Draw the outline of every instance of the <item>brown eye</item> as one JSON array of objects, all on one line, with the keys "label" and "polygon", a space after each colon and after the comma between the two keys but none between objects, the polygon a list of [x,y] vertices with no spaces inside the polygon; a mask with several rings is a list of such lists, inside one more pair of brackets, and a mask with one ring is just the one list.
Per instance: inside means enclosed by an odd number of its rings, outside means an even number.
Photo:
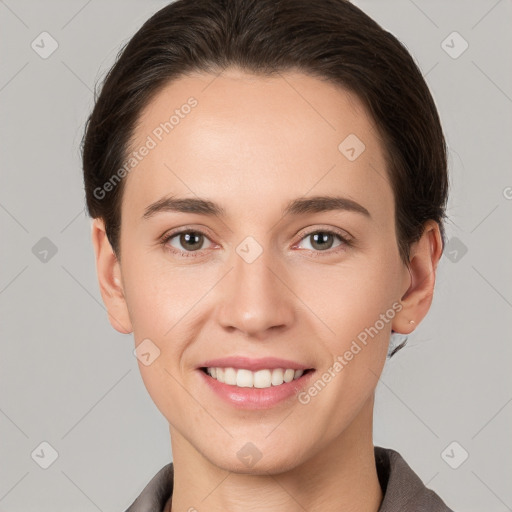
[{"label": "brown eye", "polygon": [[310,239],[312,242],[312,247],[316,250],[326,250],[331,248],[333,244],[333,240],[334,234],[327,232],[319,232],[309,235]]},{"label": "brown eye", "polygon": [[203,233],[196,231],[188,230],[190,231],[184,231],[170,235],[165,241],[175,252],[195,252],[204,249],[203,245],[206,240],[210,240]]},{"label": "brown eye", "polygon": [[[303,248],[314,251],[321,252],[326,252],[333,248],[335,249],[338,247],[345,245],[349,245],[349,241],[338,233],[328,230],[318,230],[304,235],[300,243],[301,244],[305,241],[309,241],[310,247],[303,247]],[[336,237],[340,241],[338,244],[334,245]]]}]

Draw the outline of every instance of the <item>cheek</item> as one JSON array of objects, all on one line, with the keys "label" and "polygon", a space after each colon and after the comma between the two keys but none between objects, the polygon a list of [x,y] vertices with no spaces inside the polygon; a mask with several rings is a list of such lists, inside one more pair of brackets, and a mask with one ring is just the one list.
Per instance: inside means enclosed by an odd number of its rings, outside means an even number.
[{"label": "cheek", "polygon": [[175,332],[182,326],[182,322],[186,323],[189,314],[193,313],[195,305],[213,284],[215,276],[209,275],[207,271],[198,267],[193,270],[173,267],[163,259],[159,262],[137,260],[134,264],[127,262],[123,270],[125,285],[125,295],[136,339],[153,336],[157,339],[164,340],[172,337]]},{"label": "cheek", "polygon": [[181,409],[187,406],[183,396],[181,366],[183,355],[189,342],[197,336],[196,316],[201,309],[201,298],[211,286],[211,280],[204,276],[204,286],[199,285],[202,281],[196,273],[173,268],[168,265],[138,258],[131,262],[126,261],[123,271],[123,277],[125,284],[125,295],[133,328],[133,332],[136,346],[146,343],[152,359],[149,365],[138,361],[139,370],[146,389],[157,407],[164,416],[169,417],[169,410]]},{"label": "cheek", "polygon": [[299,294],[312,311],[320,318],[322,322],[316,322],[312,331],[318,333],[318,325],[322,334],[314,341],[319,344],[319,350],[330,356],[327,365],[332,373],[319,376],[323,382],[331,382],[320,400],[326,405],[324,410],[331,411],[330,405],[343,403],[346,412],[335,413],[337,427],[340,422],[346,421],[350,411],[356,411],[373,391],[386,361],[392,322],[396,312],[392,305],[396,303],[396,294],[398,279],[398,264],[393,258],[382,255],[374,258],[366,257],[352,260],[345,265],[310,272],[308,279],[302,278]]},{"label": "cheek", "polygon": [[337,266],[311,266],[303,272],[296,271],[292,277],[293,283],[293,289],[296,294],[324,326],[331,335],[340,340],[346,340],[355,336],[363,329],[372,325],[379,319],[380,315],[388,310],[396,300],[397,296],[399,272],[396,262],[390,259],[361,257],[355,258]]}]

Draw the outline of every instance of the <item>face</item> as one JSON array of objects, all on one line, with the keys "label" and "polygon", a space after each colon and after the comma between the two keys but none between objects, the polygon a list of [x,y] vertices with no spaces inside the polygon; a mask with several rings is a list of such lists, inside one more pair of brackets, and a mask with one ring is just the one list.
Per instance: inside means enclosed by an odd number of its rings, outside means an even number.
[{"label": "face", "polygon": [[[191,75],[168,84],[144,110],[134,134],[132,148],[149,147],[126,179],[122,205],[121,252],[118,279],[126,312],[118,308],[115,315],[133,330],[136,346],[145,347],[138,367],[151,398],[169,422],[174,442],[192,448],[218,467],[235,471],[249,471],[244,452],[262,457],[253,470],[273,471],[293,468],[354,433],[354,424],[370,430],[372,397],[386,357],[391,329],[399,331],[400,299],[410,286],[410,274],[399,258],[395,227],[394,197],[386,171],[384,152],[375,126],[354,94],[304,74],[289,73],[263,78],[229,69],[219,76],[204,74]],[[213,371],[238,380],[239,386],[219,382],[200,369],[210,366],[233,369]],[[278,385],[281,376],[274,368],[307,369],[298,379]],[[243,387],[245,378],[256,380],[263,388]],[[176,111],[171,128],[163,124]],[[255,373],[234,371],[238,369],[262,370]],[[273,377],[277,385],[266,386]]]}]

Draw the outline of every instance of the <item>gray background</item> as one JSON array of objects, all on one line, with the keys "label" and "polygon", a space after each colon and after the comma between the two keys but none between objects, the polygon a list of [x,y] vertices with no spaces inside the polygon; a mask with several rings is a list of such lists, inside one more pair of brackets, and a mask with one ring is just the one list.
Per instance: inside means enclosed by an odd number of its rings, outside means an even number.
[{"label": "gray background", "polygon": [[[0,512],[125,510],[159,468],[171,460],[168,425],[147,394],[137,368],[132,337],[120,335],[111,328],[99,294],[90,235],[90,220],[85,216],[79,148],[84,123],[93,103],[93,87],[113,62],[118,50],[150,15],[168,2],[161,0],[56,1],[0,0],[1,49],[0,104],[1,187],[0,192],[1,253],[0,276],[1,338],[0,363]],[[456,1],[394,0],[354,2],[407,45],[425,75],[439,109],[450,150],[451,192],[447,233],[450,241],[440,263],[434,301],[430,313],[409,339],[409,345],[388,362],[378,386],[375,415],[375,444],[397,449],[428,486],[440,494],[449,506],[460,511],[512,511],[512,405],[511,366],[512,274],[512,175],[511,171],[512,111],[512,2],[504,0]],[[30,45],[46,30],[60,45],[52,55],[44,60]],[[41,467],[44,457],[31,456],[46,440],[59,454],[48,470]],[[470,45],[455,59],[465,43],[454,30]],[[462,463],[465,450],[470,456]]]}]

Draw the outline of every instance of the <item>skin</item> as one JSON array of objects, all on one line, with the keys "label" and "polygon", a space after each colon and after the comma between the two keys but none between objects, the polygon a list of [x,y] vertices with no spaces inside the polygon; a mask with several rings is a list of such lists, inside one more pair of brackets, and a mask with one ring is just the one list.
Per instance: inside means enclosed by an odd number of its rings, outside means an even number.
[{"label": "skin", "polygon": [[[385,362],[391,330],[409,334],[428,312],[433,296],[436,266],[443,250],[438,224],[428,221],[422,238],[411,246],[410,269],[400,260],[396,238],[393,192],[387,177],[383,146],[376,127],[355,94],[308,75],[289,72],[265,78],[230,68],[219,75],[193,74],[169,83],[145,109],[134,134],[134,148],[143,144],[149,134],[192,95],[199,103],[127,176],[122,204],[121,261],[113,253],[100,218],[93,220],[92,233],[100,289],[112,326],[122,333],[134,333],[135,346],[148,337],[161,352],[149,366],[137,362],[148,393],[169,423],[175,472],[173,498],[165,510],[245,511],[249,510],[377,512],[383,496],[376,473],[372,436],[374,393]],[[403,308],[307,405],[293,398],[267,410],[240,410],[221,400],[206,386],[195,368],[204,360],[232,355],[281,357],[304,363],[322,375],[364,329],[373,325],[395,302]],[[281,213],[290,200],[315,195],[341,195],[367,208],[371,218],[352,211],[338,210],[285,217]],[[165,196],[208,198],[226,209],[226,217],[168,211],[142,220],[146,207]],[[171,229],[185,227],[206,233],[193,258],[179,236],[160,244],[158,238]],[[357,160],[349,161],[337,147],[352,132],[367,146]],[[333,234],[330,246],[315,246],[312,234],[324,228],[350,235],[354,245],[346,245]],[[252,236],[264,251],[249,264],[235,250],[247,236]],[[250,468],[236,454],[248,441],[254,444],[263,456]],[[183,255],[169,252],[169,245]]]}]

